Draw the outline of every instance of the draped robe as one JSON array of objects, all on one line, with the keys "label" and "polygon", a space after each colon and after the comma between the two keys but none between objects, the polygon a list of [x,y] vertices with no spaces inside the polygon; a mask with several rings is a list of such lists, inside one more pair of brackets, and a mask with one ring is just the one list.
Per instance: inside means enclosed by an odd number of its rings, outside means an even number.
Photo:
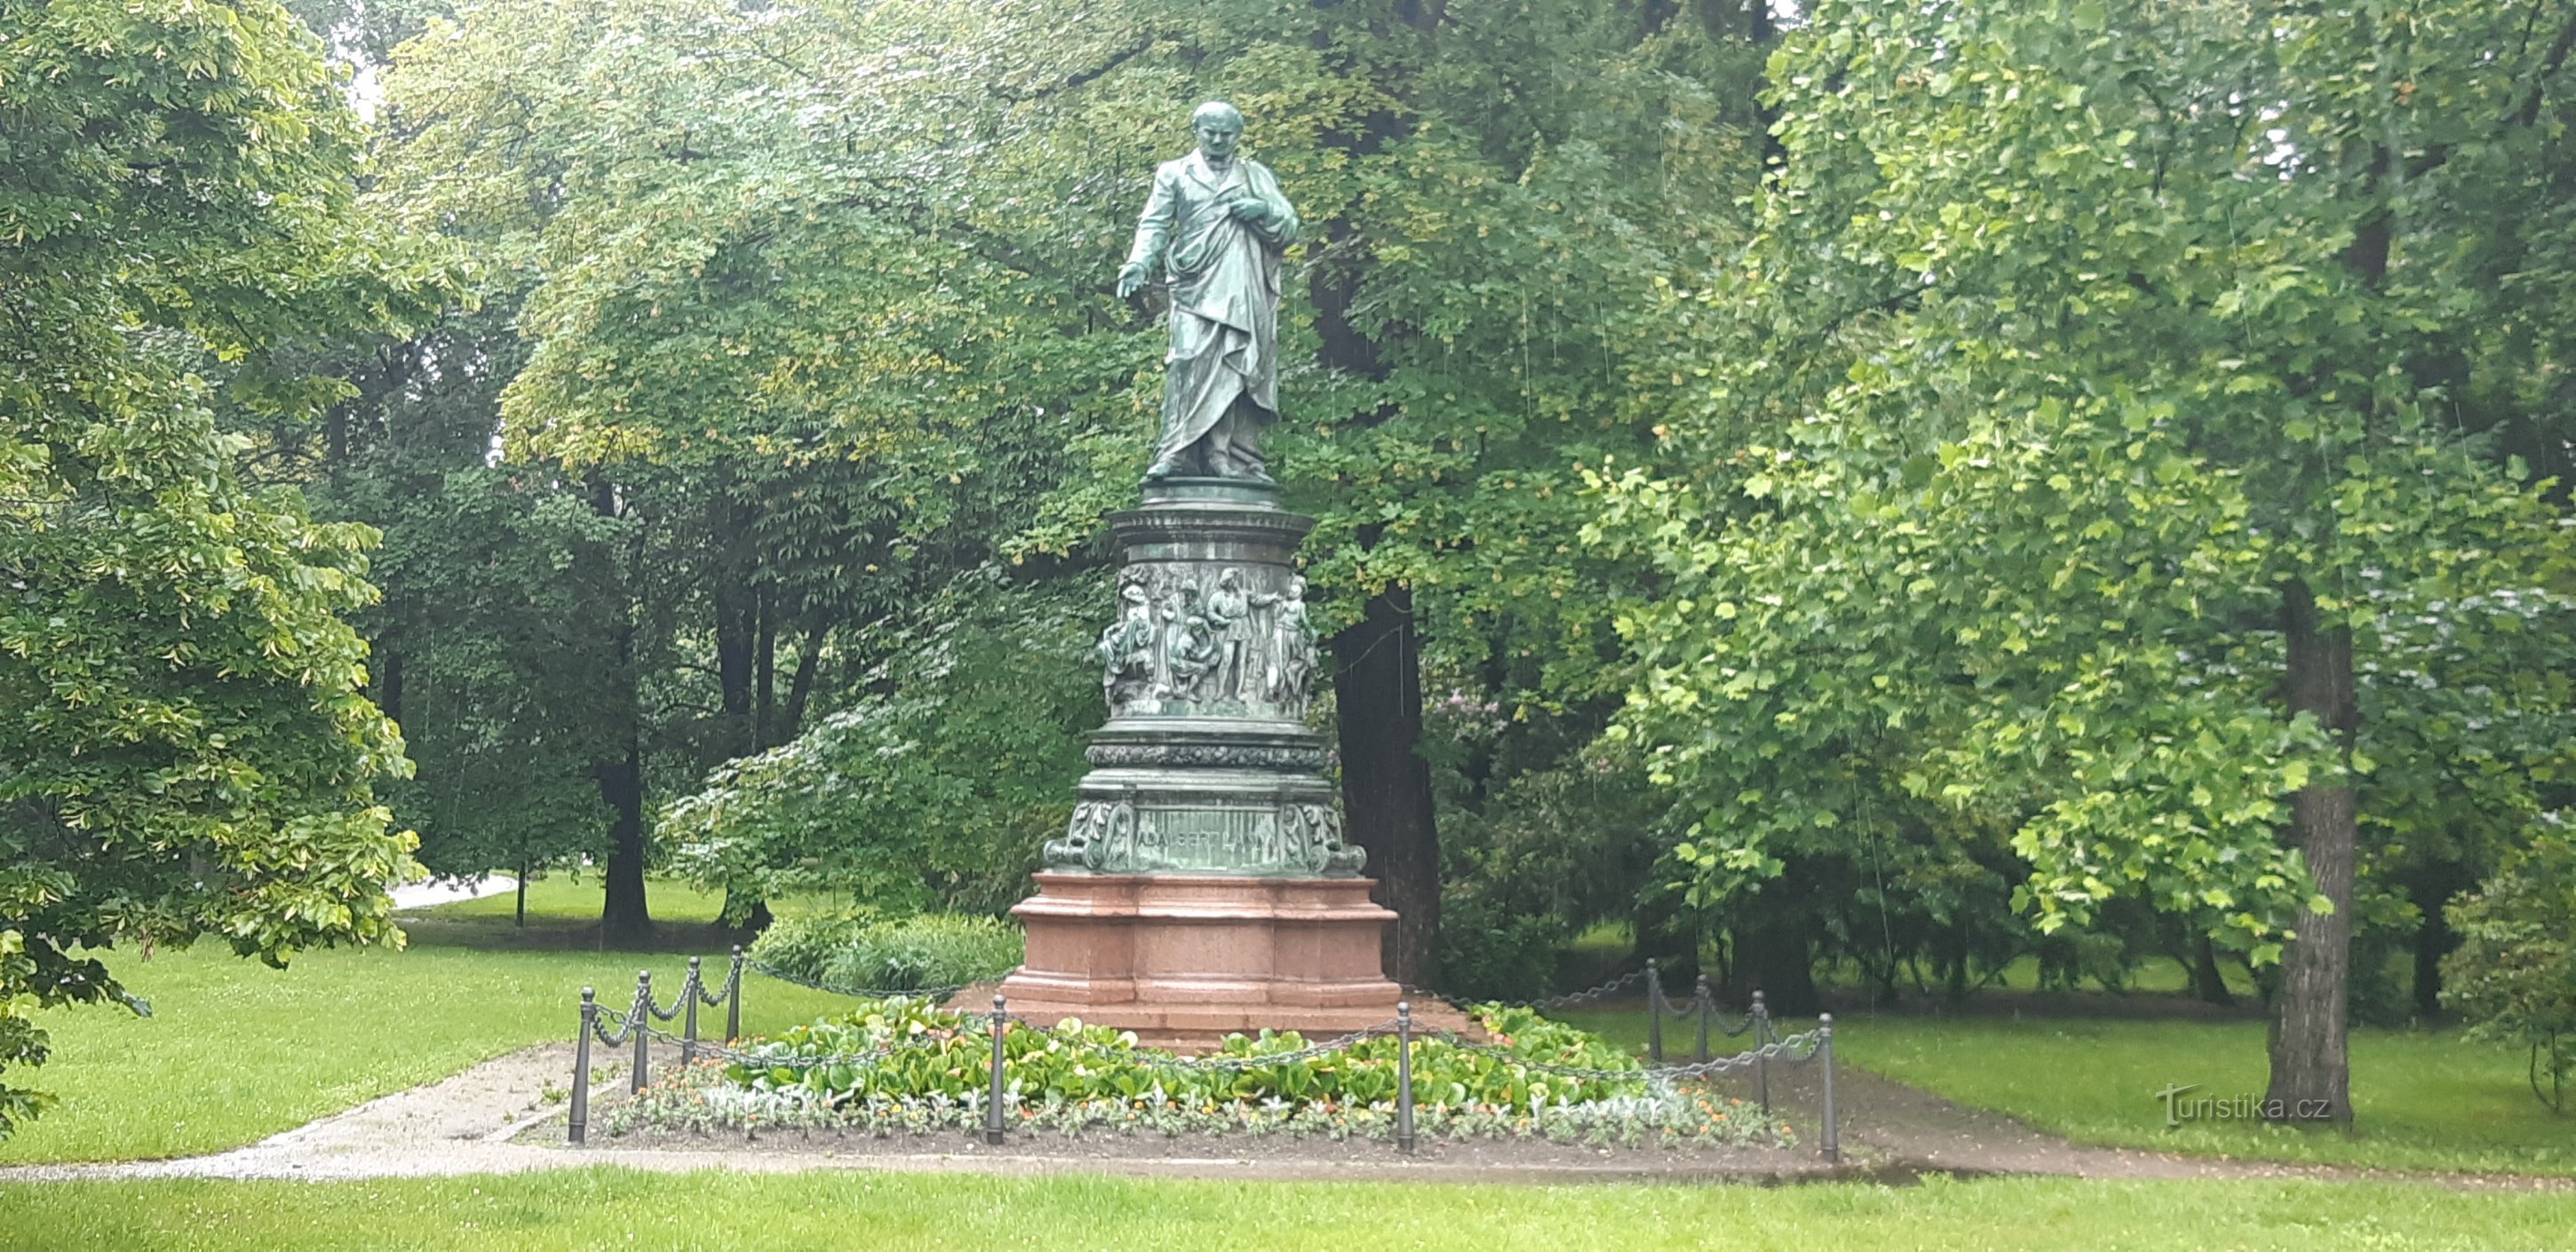
[{"label": "draped robe", "polygon": [[[1153,473],[1206,473],[1214,476],[1264,478],[1257,429],[1277,416],[1276,330],[1283,250],[1298,237],[1299,221],[1268,168],[1238,154],[1221,175],[1196,151],[1159,167],[1129,255],[1129,264],[1148,268],[1159,258],[1165,265],[1171,288],[1166,396]],[[1271,211],[1268,220],[1257,224],[1231,214],[1228,201],[1244,194],[1259,198]]]}]

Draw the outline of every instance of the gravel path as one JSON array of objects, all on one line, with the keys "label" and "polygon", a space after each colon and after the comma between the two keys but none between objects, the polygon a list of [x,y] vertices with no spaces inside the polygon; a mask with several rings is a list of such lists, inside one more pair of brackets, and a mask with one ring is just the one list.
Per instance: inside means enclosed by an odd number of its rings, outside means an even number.
[{"label": "gravel path", "polygon": [[435,878],[394,888],[390,892],[396,910],[406,911],[503,894],[516,888],[517,879],[504,875],[489,875],[471,880]]},{"label": "gravel path", "polygon": [[[786,1141],[718,1147],[596,1146],[574,1151],[561,1146],[562,1094],[571,1066],[571,1046],[561,1043],[522,1051],[229,1152],[172,1160],[0,1168],[0,1182],[76,1179],[189,1178],[337,1180],[517,1172],[608,1165],[673,1172],[706,1169],[764,1172],[847,1169],[1022,1175],[1071,1172],[1181,1178],[1494,1182],[1679,1181],[1776,1183],[1847,1178],[1905,1181],[1922,1174],[2045,1175],[2122,1179],[2367,1179],[2424,1181],[2461,1189],[2576,1190],[2576,1179],[2467,1174],[2420,1174],[2229,1160],[2074,1144],[1995,1113],[1962,1107],[1917,1089],[1844,1066],[1836,1072],[1845,1161],[1837,1168],[1818,1158],[1815,1071],[1802,1068],[1775,1072],[1774,1092],[1808,1147],[1685,1155],[1647,1151],[1454,1146],[1406,1159],[1382,1144],[1263,1146],[1263,1157],[1234,1156],[1230,1140],[1183,1141],[1169,1145],[1174,1156],[1102,1151],[1061,1140],[1015,1135],[1011,1144],[989,1149],[962,1135],[928,1140],[945,1150],[913,1151],[905,1141],[880,1141],[852,1150]],[[595,1105],[620,1096],[623,1072],[608,1068]],[[653,1064],[676,1064],[676,1049]]]}]

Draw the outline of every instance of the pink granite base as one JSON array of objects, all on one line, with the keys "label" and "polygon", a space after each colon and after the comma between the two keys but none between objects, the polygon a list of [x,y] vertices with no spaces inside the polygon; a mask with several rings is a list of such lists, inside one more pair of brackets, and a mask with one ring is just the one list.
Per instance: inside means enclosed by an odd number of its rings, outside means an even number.
[{"label": "pink granite base", "polygon": [[[1026,963],[999,986],[1012,1013],[1047,1026],[1067,1016],[1138,1033],[1141,1043],[1189,1048],[1211,1044],[1229,1033],[1295,1029],[1311,1037],[1361,1029],[1390,1020],[1405,993],[1381,969],[1382,934],[1396,914],[1370,901],[1367,879],[1039,873],[1039,893],[1013,909],[1026,928]],[[1416,1021],[1428,1029],[1473,1030],[1465,1016],[1436,1003],[1413,1005]]]}]

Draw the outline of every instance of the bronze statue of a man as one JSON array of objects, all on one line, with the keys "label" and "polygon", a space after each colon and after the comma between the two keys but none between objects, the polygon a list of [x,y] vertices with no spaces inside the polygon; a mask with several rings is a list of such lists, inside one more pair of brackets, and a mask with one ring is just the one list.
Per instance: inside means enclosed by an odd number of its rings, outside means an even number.
[{"label": "bronze statue of a man", "polygon": [[1141,287],[1157,259],[1165,265],[1170,281],[1169,346],[1161,438],[1146,477],[1199,476],[1268,481],[1258,434],[1277,414],[1276,332],[1283,252],[1298,239],[1299,220],[1269,169],[1237,153],[1244,123],[1240,112],[1225,102],[1208,102],[1193,113],[1197,151],[1159,166],[1128,257],[1116,281],[1121,299]]}]

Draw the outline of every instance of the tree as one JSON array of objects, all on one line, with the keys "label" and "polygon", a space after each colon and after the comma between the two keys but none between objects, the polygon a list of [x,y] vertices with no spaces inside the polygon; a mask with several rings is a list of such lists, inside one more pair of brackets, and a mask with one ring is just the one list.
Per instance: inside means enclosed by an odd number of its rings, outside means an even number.
[{"label": "tree", "polygon": [[[2271,1106],[2349,1120],[2345,1034],[2353,923],[2366,903],[2363,816],[2387,750],[2458,754],[2476,735],[2383,740],[2424,688],[2551,718],[2564,685],[2460,683],[2488,644],[2533,627],[2564,641],[2567,618],[2466,610],[2566,586],[2569,529],[2481,432],[2565,406],[2517,381],[2557,349],[2514,334],[2528,296],[2455,259],[2556,284],[2559,254],[2529,219],[2533,185],[2565,185],[2566,56],[2576,17],[2553,6],[2251,10],[2228,4],[1820,5],[1772,64],[1785,166],[1762,198],[1762,235],[1697,297],[1708,387],[1648,467],[1600,467],[1605,549],[1654,564],[1657,585],[1622,621],[1650,664],[1626,722],[1700,814],[1675,858],[1708,902],[1758,889],[1801,846],[1858,843],[1856,798],[1893,792],[1928,824],[2002,842],[2031,869],[2015,898],[2047,930],[2089,922],[2109,899],[2138,896],[2268,961],[2279,959]],[[2495,768],[2545,779],[2562,752],[2483,741]]]},{"label": "tree", "polygon": [[[247,442],[218,431],[214,402],[281,412],[329,400],[336,386],[277,368],[268,346],[320,326],[374,324],[435,304],[445,279],[404,265],[354,211],[357,129],[310,44],[276,4],[61,3],[0,9],[0,281],[0,719],[0,1068],[41,1064],[47,1043],[29,1016],[38,1007],[124,997],[100,954],[118,944],[179,945],[207,933],[274,964],[316,943],[399,943],[385,887],[417,870],[371,787],[406,770],[395,728],[364,698],[365,647],[341,616],[367,603],[365,527],[314,523],[292,491],[250,489],[234,461]],[[0,1087],[0,1134],[43,1106],[34,1092]]]}]

